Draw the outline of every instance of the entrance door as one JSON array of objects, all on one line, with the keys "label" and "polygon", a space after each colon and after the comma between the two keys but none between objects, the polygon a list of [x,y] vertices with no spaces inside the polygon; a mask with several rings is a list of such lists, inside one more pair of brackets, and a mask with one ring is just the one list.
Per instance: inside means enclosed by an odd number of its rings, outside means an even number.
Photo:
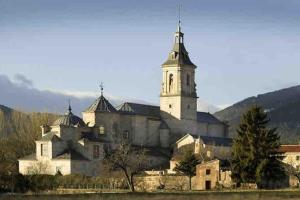
[{"label": "entrance door", "polygon": [[211,188],[211,181],[205,181],[205,188],[206,190],[210,190]]}]

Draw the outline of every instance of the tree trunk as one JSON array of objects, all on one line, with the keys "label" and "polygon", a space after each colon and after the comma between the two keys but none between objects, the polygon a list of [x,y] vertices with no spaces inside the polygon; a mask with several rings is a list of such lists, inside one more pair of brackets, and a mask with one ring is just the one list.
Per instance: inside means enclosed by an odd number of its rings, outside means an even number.
[{"label": "tree trunk", "polygon": [[123,171],[125,175],[127,184],[129,188],[133,193],[134,191],[134,187],[132,187],[133,185],[131,182],[132,178],[130,177],[129,176],[127,171],[123,169]]},{"label": "tree trunk", "polygon": [[191,182],[192,177],[191,176],[187,177],[189,178],[189,190],[192,190],[192,180]]},{"label": "tree trunk", "polygon": [[134,181],[134,176],[135,175],[131,174],[130,183],[131,181],[131,191],[134,192],[135,192]]}]

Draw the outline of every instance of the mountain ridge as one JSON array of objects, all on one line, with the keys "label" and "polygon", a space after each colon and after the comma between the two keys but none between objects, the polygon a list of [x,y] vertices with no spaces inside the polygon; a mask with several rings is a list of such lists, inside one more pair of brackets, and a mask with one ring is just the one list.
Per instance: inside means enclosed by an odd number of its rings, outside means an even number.
[{"label": "mountain ridge", "polygon": [[263,107],[264,111],[267,112],[270,118],[270,127],[277,127],[278,131],[281,136],[281,142],[294,143],[300,139],[300,85],[290,87],[281,89],[254,96],[249,97],[230,106],[222,110],[215,113],[214,115],[221,120],[226,121],[230,125],[229,132],[229,136],[235,136],[238,125],[240,121],[242,115],[252,106],[257,105]]}]

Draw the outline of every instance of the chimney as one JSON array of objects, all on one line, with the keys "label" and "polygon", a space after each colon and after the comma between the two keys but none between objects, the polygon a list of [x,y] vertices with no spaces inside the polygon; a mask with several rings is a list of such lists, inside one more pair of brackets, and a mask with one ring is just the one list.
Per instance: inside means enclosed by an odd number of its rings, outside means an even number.
[{"label": "chimney", "polygon": [[52,129],[51,128],[49,125],[45,124],[41,126],[42,133],[42,137],[43,136]]}]

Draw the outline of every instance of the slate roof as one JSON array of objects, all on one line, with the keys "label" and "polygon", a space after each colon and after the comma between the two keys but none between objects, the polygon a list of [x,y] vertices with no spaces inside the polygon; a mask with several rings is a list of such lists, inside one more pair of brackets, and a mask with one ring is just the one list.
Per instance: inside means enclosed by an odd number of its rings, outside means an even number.
[{"label": "slate roof", "polygon": [[85,157],[81,154],[77,152],[76,151],[71,149],[69,149],[65,150],[65,151],[54,158],[52,159],[61,159],[74,160],[89,161],[89,159]]},{"label": "slate roof", "polygon": [[200,136],[200,138],[204,143],[205,144],[213,144],[217,146],[232,146],[233,140],[232,138],[217,137],[207,136]]},{"label": "slate roof", "polygon": [[295,152],[293,153],[300,152],[300,145],[281,145],[278,150],[277,152],[282,153]]},{"label": "slate roof", "polygon": [[18,159],[20,160],[37,160],[36,157],[36,153],[35,153],[28,155],[21,158]]},{"label": "slate roof", "polygon": [[55,132],[48,132],[49,133],[45,133],[47,134],[45,135],[40,139],[36,141],[61,141],[61,138],[58,137]]},{"label": "slate roof", "polygon": [[219,120],[213,115],[209,113],[205,112],[197,112],[197,120],[198,122],[207,123],[212,123],[219,124],[224,123]]},{"label": "slate roof", "polygon": [[170,52],[168,56],[167,61],[166,61],[162,64],[163,66],[168,65],[188,65],[193,67],[196,68],[195,64],[192,63],[189,57],[188,52],[187,52],[183,43],[175,43],[173,47],[171,52]]},{"label": "slate roof", "polygon": [[85,112],[115,112],[117,111],[111,103],[102,95],[101,95]]},{"label": "slate roof", "polygon": [[[196,66],[192,63],[186,50],[183,42],[175,42],[171,51],[168,56],[168,57],[167,61],[162,64],[162,66],[169,65],[186,65],[196,68]],[[175,37],[179,37],[177,36],[183,37],[184,34],[181,31],[180,24],[179,24],[177,32],[175,33]]]},{"label": "slate roof", "polygon": [[125,102],[125,103],[119,106],[118,107],[118,111],[122,113],[140,115],[147,116],[155,118],[160,118],[160,107],[158,106],[148,105],[135,103]]},{"label": "slate roof", "polygon": [[81,139],[85,139],[92,142],[106,142],[104,143],[110,142],[104,139],[106,138],[100,137],[96,137],[93,132],[82,132],[81,135]]},{"label": "slate roof", "polygon": [[82,127],[86,126],[86,125],[83,120],[79,117],[75,115],[72,113],[70,108],[69,107],[69,111],[64,115],[57,119],[53,124],[53,126],[63,125],[68,126],[78,126]]}]

